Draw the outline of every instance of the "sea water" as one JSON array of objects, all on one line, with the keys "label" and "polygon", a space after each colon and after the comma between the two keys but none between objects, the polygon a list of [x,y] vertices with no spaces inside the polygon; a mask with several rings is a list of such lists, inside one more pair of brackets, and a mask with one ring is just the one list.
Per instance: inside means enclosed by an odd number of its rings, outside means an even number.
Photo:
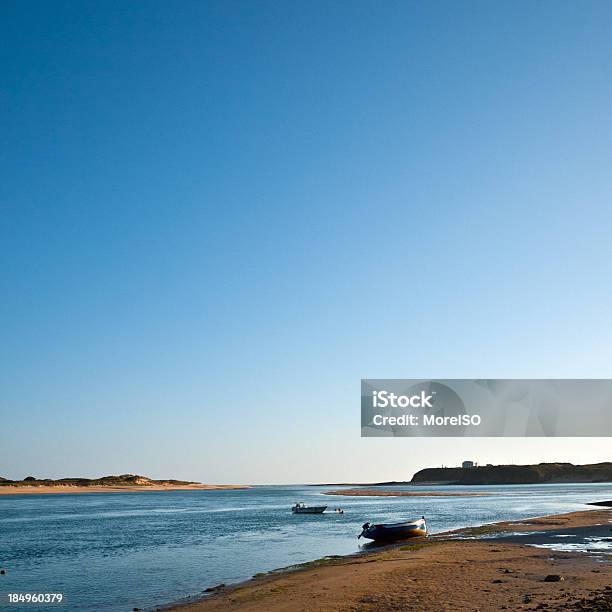
[{"label": "sea water", "polygon": [[[10,610],[130,611],[135,607],[144,609],[200,594],[206,587],[243,581],[258,573],[313,560],[324,556],[357,553],[365,540],[356,540],[365,521],[396,522],[426,516],[431,533],[467,526],[587,509],[586,502],[612,499],[612,484],[577,484],[461,487],[386,487],[395,490],[491,494],[487,496],[461,497],[347,497],[322,495],[326,491],[340,487],[284,486],[263,486],[245,490],[28,495],[0,496],[0,568],[6,568],[6,575],[0,575],[0,608]],[[63,593],[63,603],[54,605],[8,604],[7,593]],[[289,509],[294,502],[330,506],[324,515],[293,515]],[[344,514],[333,513],[335,507],[343,507]]]}]

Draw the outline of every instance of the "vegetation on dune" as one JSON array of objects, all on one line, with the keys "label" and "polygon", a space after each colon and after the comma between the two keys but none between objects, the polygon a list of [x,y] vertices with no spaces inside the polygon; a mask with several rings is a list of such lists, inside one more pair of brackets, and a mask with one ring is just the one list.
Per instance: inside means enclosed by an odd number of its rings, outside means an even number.
[{"label": "vegetation on dune", "polygon": [[81,478],[43,479],[39,479],[29,476],[21,480],[11,480],[0,477],[0,486],[73,486],[77,487],[100,486],[142,486],[165,485],[184,485],[199,484],[194,482],[170,479],[156,480],[144,476],[129,474],[115,476],[111,475],[95,479]]}]

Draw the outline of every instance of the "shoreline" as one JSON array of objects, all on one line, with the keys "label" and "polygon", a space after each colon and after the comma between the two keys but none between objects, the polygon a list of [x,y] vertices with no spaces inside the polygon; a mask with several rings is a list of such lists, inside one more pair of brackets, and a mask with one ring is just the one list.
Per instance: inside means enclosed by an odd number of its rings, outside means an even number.
[{"label": "shoreline", "polygon": [[154,491],[158,492],[163,491],[187,491],[202,490],[207,491],[230,490],[239,490],[253,488],[248,485],[219,485],[195,484],[193,485],[154,485],[98,486],[94,485],[90,486],[56,485],[26,486],[20,486],[6,485],[0,486],[0,495],[19,495],[24,494],[28,495],[102,493],[141,492]]},{"label": "shoreline", "polygon": [[[597,606],[612,605],[612,547],[606,550],[598,557],[587,552],[551,550],[546,543],[574,537],[589,541],[596,537],[606,541],[612,538],[612,509],[601,508],[469,527],[385,546],[368,545],[367,549],[344,556],[326,557],[302,564],[278,569],[233,585],[208,586],[203,595],[185,599],[153,609],[192,612],[224,611],[229,608],[255,612],[259,610],[308,610],[315,597],[321,610],[349,610],[406,609],[424,611],[435,610],[567,609],[580,599],[583,610],[606,609]],[[460,593],[456,588],[458,582],[464,585]]]},{"label": "shoreline", "polygon": [[324,495],[347,496],[361,496],[384,497],[471,497],[490,496],[490,493],[467,492],[463,493],[459,492],[433,492],[429,491],[417,492],[377,490],[361,488],[356,489],[345,489],[329,491],[323,493]]}]

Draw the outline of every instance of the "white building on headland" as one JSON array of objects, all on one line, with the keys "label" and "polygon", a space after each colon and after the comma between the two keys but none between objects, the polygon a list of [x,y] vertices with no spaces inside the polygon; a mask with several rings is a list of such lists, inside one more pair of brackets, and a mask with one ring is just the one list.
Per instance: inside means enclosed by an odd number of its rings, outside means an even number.
[{"label": "white building on headland", "polygon": [[470,469],[478,466],[477,462],[467,460],[462,462],[462,468],[466,469]]}]

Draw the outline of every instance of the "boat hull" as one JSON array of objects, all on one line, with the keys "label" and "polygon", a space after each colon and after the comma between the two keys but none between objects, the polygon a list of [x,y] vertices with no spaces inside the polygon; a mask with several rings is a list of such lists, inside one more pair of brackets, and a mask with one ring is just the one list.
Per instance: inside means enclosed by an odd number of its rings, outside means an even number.
[{"label": "boat hull", "polygon": [[393,541],[427,536],[427,528],[424,520],[409,523],[387,524],[372,525],[363,530],[362,537],[377,541]]},{"label": "boat hull", "polygon": [[327,508],[327,506],[314,506],[312,507],[293,507],[292,512],[296,514],[322,514]]}]

